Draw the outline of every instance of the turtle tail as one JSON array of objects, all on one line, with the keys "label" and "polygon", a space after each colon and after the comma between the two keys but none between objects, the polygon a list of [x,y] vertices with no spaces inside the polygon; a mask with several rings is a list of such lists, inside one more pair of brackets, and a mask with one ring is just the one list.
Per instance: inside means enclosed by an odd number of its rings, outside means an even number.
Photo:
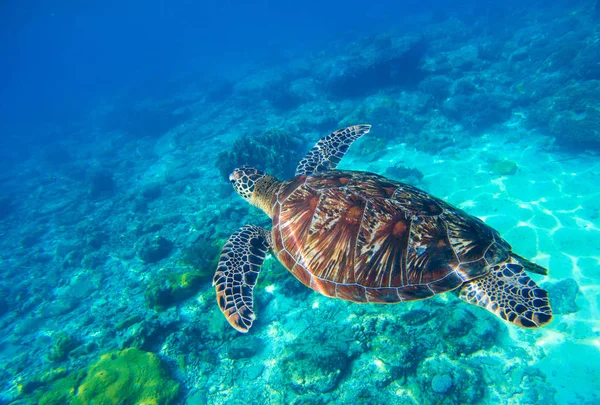
[{"label": "turtle tail", "polygon": [[465,283],[460,289],[459,297],[465,301],[488,310],[504,320],[525,328],[533,328],[540,327],[550,322],[552,318],[552,314],[547,291],[538,286],[526,273],[523,266],[514,259],[508,259],[510,261],[492,266],[490,272],[485,276]]}]

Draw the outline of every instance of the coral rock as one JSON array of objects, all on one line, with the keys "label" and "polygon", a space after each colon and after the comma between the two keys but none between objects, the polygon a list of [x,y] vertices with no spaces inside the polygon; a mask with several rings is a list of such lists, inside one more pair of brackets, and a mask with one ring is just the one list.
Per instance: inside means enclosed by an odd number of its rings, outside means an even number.
[{"label": "coral rock", "polygon": [[135,246],[138,257],[146,263],[154,263],[168,257],[173,247],[173,242],[159,235],[147,235],[140,238],[137,242]]},{"label": "coral rock", "polygon": [[441,375],[436,375],[432,380],[432,387],[433,391],[439,394],[444,394],[448,392],[452,387],[453,382],[450,376],[446,374]]}]

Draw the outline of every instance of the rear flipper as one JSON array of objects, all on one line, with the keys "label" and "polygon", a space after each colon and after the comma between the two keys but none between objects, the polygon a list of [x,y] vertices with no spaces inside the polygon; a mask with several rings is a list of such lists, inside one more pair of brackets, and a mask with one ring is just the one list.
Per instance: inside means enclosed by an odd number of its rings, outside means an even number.
[{"label": "rear flipper", "polygon": [[526,271],[542,275],[548,275],[548,270],[545,268],[536,264],[525,258],[511,251],[511,257],[515,259],[518,263],[522,265]]},{"label": "rear flipper", "polygon": [[548,323],[552,318],[552,312],[546,291],[538,286],[523,270],[523,266],[515,262],[505,263],[493,266],[490,272],[485,276],[465,283],[459,293],[459,297],[465,301],[484,308],[495,314],[502,319],[523,327],[530,328],[540,327]]}]

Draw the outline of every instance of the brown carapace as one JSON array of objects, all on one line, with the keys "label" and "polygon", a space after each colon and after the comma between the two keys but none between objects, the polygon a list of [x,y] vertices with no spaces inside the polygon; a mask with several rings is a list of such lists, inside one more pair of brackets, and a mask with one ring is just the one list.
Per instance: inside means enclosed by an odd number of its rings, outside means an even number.
[{"label": "brown carapace", "polygon": [[245,226],[231,236],[224,248],[214,280],[219,306],[233,327],[246,333],[254,320],[252,293],[263,261],[269,249],[291,273],[307,286],[326,296],[364,303],[395,303],[427,298],[439,293],[456,290],[461,299],[487,309],[501,318],[522,327],[538,327],[550,322],[552,314],[546,291],[536,285],[524,270],[545,274],[546,270],[513,253],[507,242],[493,229],[477,218],[410,185],[394,181],[372,173],[334,170],[351,143],[369,131],[370,126],[360,125],[339,130],[322,139],[301,162],[293,179],[283,182],[255,169],[243,167],[234,171],[230,179],[239,194],[263,210],[272,218],[273,226],[271,231],[255,226]]}]

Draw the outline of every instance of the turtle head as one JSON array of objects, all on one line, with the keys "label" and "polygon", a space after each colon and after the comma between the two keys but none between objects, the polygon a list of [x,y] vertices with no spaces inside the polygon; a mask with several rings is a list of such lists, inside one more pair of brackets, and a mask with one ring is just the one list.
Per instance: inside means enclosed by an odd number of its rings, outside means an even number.
[{"label": "turtle head", "polygon": [[266,176],[266,173],[254,168],[243,166],[236,169],[230,174],[229,179],[237,193],[246,200],[252,202],[252,197],[259,181]]},{"label": "turtle head", "polygon": [[274,191],[279,183],[275,178],[257,169],[245,166],[243,166],[234,170],[229,177],[229,179],[237,193],[246,200],[252,204],[262,209],[269,215],[272,196]]}]

